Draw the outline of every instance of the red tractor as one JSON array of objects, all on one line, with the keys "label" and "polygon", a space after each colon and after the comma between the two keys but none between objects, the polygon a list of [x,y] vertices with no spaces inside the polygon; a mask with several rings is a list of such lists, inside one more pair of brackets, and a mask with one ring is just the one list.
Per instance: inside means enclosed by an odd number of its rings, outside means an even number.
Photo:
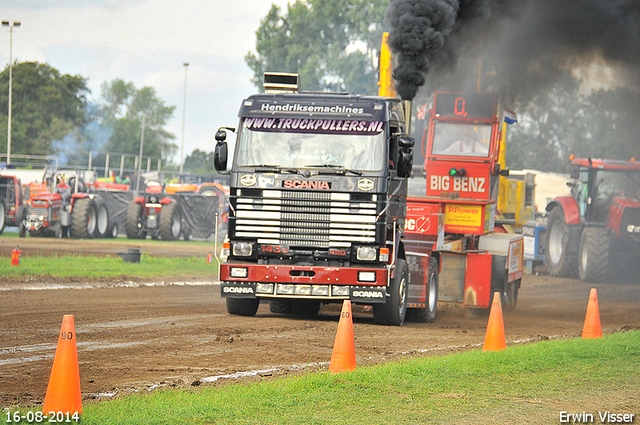
[{"label": "red tractor", "polygon": [[31,193],[30,204],[27,208],[23,218],[22,224],[19,229],[19,235],[23,238],[28,230],[30,236],[51,236],[60,238],[69,233],[76,238],[93,238],[96,234],[96,230],[98,218],[97,207],[92,195],[88,194],[86,186],[82,178],[73,173],[67,179],[62,173],[56,173],[47,183],[47,189],[42,192]]},{"label": "red tractor", "polygon": [[26,206],[23,205],[24,201],[22,187],[20,179],[16,176],[0,174],[0,234],[3,233],[5,226],[19,226],[21,222]]},{"label": "red tractor", "polygon": [[545,261],[551,275],[563,277],[575,276],[576,272],[582,280],[597,282],[605,279],[615,260],[625,265],[640,263],[640,163],[633,161],[583,158],[573,160],[571,195],[557,197],[546,208],[548,215]]},{"label": "red tractor", "polygon": [[173,199],[167,196],[162,189],[159,193],[145,193],[137,197],[129,204],[126,212],[125,229],[127,238],[132,239],[145,239],[148,234],[154,239],[171,240],[179,240],[181,233],[186,241],[190,238],[187,232],[187,226],[183,226],[183,218],[178,203]]}]

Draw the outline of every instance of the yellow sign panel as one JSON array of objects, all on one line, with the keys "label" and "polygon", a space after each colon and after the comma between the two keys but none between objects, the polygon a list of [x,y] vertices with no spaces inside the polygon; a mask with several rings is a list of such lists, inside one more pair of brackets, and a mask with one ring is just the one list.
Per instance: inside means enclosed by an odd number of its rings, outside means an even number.
[{"label": "yellow sign panel", "polygon": [[445,226],[453,226],[476,227],[482,226],[482,218],[483,210],[482,206],[477,205],[455,204],[447,204],[445,210]]}]

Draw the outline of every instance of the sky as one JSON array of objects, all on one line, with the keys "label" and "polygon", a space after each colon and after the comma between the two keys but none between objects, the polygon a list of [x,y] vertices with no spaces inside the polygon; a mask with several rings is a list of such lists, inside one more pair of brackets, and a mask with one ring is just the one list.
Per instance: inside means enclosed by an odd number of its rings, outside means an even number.
[{"label": "sky", "polygon": [[[91,93],[89,101],[98,101],[103,82],[119,78],[132,83],[138,88],[150,86],[167,105],[176,106],[173,118],[166,128],[176,136],[177,154],[173,161],[178,162],[182,145],[183,115],[184,110],[184,157],[196,149],[211,152],[215,146],[214,134],[220,126],[238,126],[237,114],[242,100],[258,90],[251,84],[252,72],[244,60],[246,53],[255,50],[255,32],[273,3],[286,10],[287,0],[1,0],[0,21],[21,22],[20,28],[14,28],[12,44],[7,27],[0,28],[0,66],[5,67],[9,63],[10,43],[14,62],[36,61],[48,64],[63,74],[79,75],[87,79]],[[185,103],[185,62],[189,64],[186,71],[186,108]]]}]

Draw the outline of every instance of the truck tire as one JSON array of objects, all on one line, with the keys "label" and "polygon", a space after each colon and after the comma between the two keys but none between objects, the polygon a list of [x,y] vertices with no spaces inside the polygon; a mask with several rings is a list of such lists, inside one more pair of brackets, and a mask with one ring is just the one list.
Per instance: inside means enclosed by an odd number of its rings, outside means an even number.
[{"label": "truck tire", "polygon": [[172,202],[163,206],[160,213],[158,226],[159,234],[162,240],[169,241],[174,241],[179,239],[182,229],[182,217],[177,202]]},{"label": "truck tire", "polygon": [[562,208],[556,207],[550,211],[546,233],[546,241],[545,260],[551,276],[562,277],[572,277],[576,275],[577,267],[577,258],[569,252],[569,230],[564,218]]},{"label": "truck tire", "polygon": [[108,232],[110,223],[108,211],[107,207],[105,203],[101,203],[97,208],[96,236],[100,238],[105,238],[109,236]]},{"label": "truck tire", "polygon": [[276,314],[292,314],[292,301],[287,299],[273,299],[269,301],[270,312]]},{"label": "truck tire", "polygon": [[400,326],[404,323],[407,311],[407,304],[408,268],[405,260],[400,258],[397,261],[395,275],[389,283],[387,296],[385,304],[379,303],[373,304],[373,317],[376,324]]},{"label": "truck tire", "polygon": [[227,313],[231,314],[243,316],[254,316],[257,312],[259,305],[260,301],[259,299],[243,298],[226,298]]},{"label": "truck tire", "polygon": [[431,256],[429,265],[429,269],[427,277],[427,293],[426,306],[423,308],[407,308],[406,320],[414,322],[426,322],[431,323],[435,321],[437,311],[438,289],[439,285],[438,264],[437,259]]},{"label": "truck tire", "polygon": [[583,231],[580,240],[578,270],[579,276],[581,280],[589,282],[603,282],[607,276],[609,269],[609,256],[610,242],[611,238],[607,227],[586,227]]},{"label": "truck tire", "polygon": [[143,230],[142,215],[142,204],[134,202],[130,202],[127,208],[125,220],[125,232],[128,239],[146,239],[146,231]]},{"label": "truck tire", "polygon": [[519,290],[521,283],[521,278],[511,282],[506,285],[505,291],[503,296],[504,300],[505,311],[509,312],[514,310],[517,304]]},{"label": "truck tire", "polygon": [[94,237],[96,232],[97,215],[97,211],[95,203],[91,198],[81,198],[75,200],[71,217],[71,231],[74,238],[88,239]]}]

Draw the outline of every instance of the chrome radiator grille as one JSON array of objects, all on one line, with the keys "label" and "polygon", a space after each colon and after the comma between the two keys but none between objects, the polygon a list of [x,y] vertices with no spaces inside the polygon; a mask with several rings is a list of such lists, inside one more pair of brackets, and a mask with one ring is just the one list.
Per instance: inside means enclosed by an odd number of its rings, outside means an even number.
[{"label": "chrome radiator grille", "polygon": [[375,243],[376,200],[375,195],[369,202],[351,201],[348,193],[300,191],[263,190],[262,197],[243,196],[241,189],[236,200],[236,213],[235,236],[243,238],[255,238],[258,243],[308,247],[350,247],[352,242],[363,243]]},{"label": "chrome radiator grille", "polygon": [[38,207],[36,208],[32,208],[31,213],[31,215],[36,216],[47,216],[49,211],[49,208],[47,207]]}]

